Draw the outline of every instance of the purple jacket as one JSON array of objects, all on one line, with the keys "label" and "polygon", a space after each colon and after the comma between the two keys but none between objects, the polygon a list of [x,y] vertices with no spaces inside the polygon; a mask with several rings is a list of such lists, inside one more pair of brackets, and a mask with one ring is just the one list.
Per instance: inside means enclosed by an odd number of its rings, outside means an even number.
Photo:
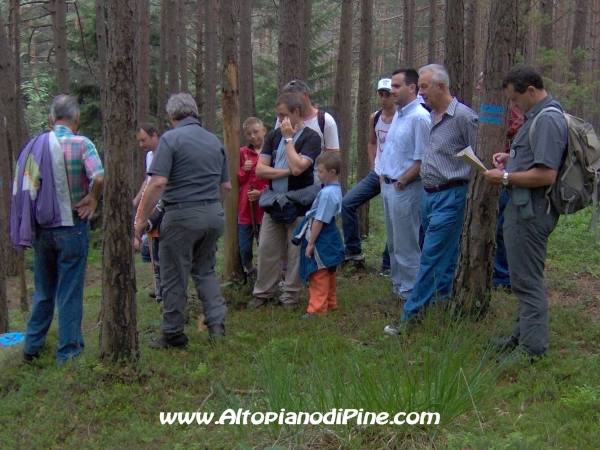
[{"label": "purple jacket", "polygon": [[50,228],[73,225],[73,214],[66,176],[66,170],[63,153],[53,132],[46,132],[31,140],[21,152],[18,159],[15,174],[11,203],[10,235],[13,246],[18,249],[33,246],[36,223],[42,227]]}]

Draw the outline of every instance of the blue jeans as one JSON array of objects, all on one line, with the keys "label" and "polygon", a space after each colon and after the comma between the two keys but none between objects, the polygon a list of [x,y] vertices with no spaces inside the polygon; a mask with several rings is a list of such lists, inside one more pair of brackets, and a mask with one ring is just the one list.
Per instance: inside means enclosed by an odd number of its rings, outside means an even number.
[{"label": "blue jeans", "polygon": [[431,302],[442,300],[450,296],[458,258],[460,238],[462,232],[466,203],[468,184],[435,193],[424,192],[421,197],[421,205],[422,225],[425,232],[425,237],[421,256],[419,272],[411,297],[405,304],[401,320],[408,321],[413,317],[425,306]]},{"label": "blue jeans", "polygon": [[88,221],[75,218],[73,227],[43,228],[37,226],[34,246],[34,277],[35,287],[31,313],[27,326],[23,351],[27,354],[34,355],[38,353],[45,343],[47,333],[52,322],[56,302],[59,317],[58,330],[59,343],[55,358],[60,362],[64,362],[82,352],[84,345],[81,329],[83,310],[83,290],[90,235]]},{"label": "blue jeans", "polygon": [[495,255],[494,264],[493,283],[498,285],[509,286],[511,285],[506,249],[504,242],[504,235],[503,231],[504,223],[504,211],[509,199],[506,187],[503,187],[502,190],[499,205],[499,214],[497,222],[496,242],[497,246]]},{"label": "blue jeans", "polygon": [[[366,177],[356,184],[344,197],[342,201],[342,221],[346,253],[352,253],[356,254],[362,252],[361,241],[357,209],[362,205],[381,193],[380,179],[374,170],[371,170]],[[390,269],[389,253],[386,244],[386,248],[382,254],[382,269]]]},{"label": "blue jeans", "polygon": [[241,260],[243,266],[246,267],[252,264],[253,256],[253,238],[255,238],[252,233],[253,229],[253,225],[246,225],[238,224],[238,241]]}]

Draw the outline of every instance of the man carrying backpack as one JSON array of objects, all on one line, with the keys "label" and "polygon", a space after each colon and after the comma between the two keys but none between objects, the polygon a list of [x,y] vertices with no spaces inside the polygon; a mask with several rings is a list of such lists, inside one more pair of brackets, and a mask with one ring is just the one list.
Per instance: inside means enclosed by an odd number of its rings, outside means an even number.
[{"label": "man carrying backpack", "polygon": [[[548,348],[548,306],[543,274],[549,236],[557,224],[559,213],[547,199],[546,191],[555,181],[564,159],[567,142],[567,123],[561,112],[562,108],[559,102],[546,92],[541,75],[535,68],[520,63],[508,72],[503,81],[503,88],[508,99],[516,104],[524,114],[524,123],[514,140],[509,153],[498,153],[494,155],[495,169],[484,172],[485,179],[492,184],[507,186],[510,199],[504,213],[504,235],[513,292],[519,301],[512,335],[507,339],[493,339],[489,342],[506,352],[520,346],[521,352],[528,356],[542,356]],[[535,122],[535,130],[530,136],[530,129]]]}]

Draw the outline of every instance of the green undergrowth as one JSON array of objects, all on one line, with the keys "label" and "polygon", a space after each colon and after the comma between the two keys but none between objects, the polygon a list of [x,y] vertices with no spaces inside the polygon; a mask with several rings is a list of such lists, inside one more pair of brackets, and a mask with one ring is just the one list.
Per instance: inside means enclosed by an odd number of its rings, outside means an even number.
[{"label": "green undergrowth", "polygon": [[[517,300],[508,292],[494,292],[489,312],[477,321],[450,316],[446,308],[433,308],[401,338],[383,335],[383,327],[395,320],[401,310],[391,300],[390,280],[377,275],[384,244],[380,204],[371,202],[372,234],[365,244],[366,269],[347,264],[338,271],[338,311],[309,322],[297,320],[301,311],[289,311],[272,304],[254,312],[243,308],[252,295],[250,285],[228,284],[222,289],[228,300],[227,341],[209,345],[207,333],[197,328],[202,313],[201,302],[193,295],[188,302],[186,332],[191,340],[188,350],[150,351],[147,343],[159,337],[160,313],[156,303],[147,294],[152,279],[148,266],[137,261],[139,361],[105,366],[98,359],[101,260],[99,250],[91,249],[83,326],[86,349],[80,358],[57,368],[52,355],[57,343],[56,323],[51,327],[45,349],[34,365],[25,366],[20,362],[19,347],[0,351],[0,448],[58,448],[289,449],[405,449],[437,448],[472,449],[596,449],[600,440],[600,384],[598,380],[600,337],[597,267],[598,247],[588,229],[586,212],[574,215],[551,236],[547,265],[550,304],[550,346],[547,356],[534,364],[498,365],[486,344],[489,337],[509,335]],[[350,418],[347,424],[292,425],[275,423],[259,425],[215,425],[222,412],[241,410],[261,413],[321,412],[361,409],[363,413],[431,412],[440,413],[439,424],[395,425],[361,424]],[[159,412],[215,413],[212,424],[161,424]],[[23,330],[26,317],[17,310],[11,310],[11,329]],[[304,290],[300,296],[305,306],[308,295]]]}]

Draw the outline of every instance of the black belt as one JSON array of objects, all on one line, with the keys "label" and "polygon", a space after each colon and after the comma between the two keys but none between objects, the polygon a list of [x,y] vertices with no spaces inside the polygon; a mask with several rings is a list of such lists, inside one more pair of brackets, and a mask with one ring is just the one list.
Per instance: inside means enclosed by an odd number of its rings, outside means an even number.
[{"label": "black belt", "polygon": [[212,200],[190,201],[185,202],[173,203],[167,203],[163,201],[163,206],[165,211],[168,211],[176,209],[185,209],[194,207],[199,206],[203,206],[216,203],[220,200],[214,199]]},{"label": "black belt", "polygon": [[468,183],[468,180],[453,180],[441,185],[428,187],[430,186],[424,186],[424,190],[429,193],[433,193],[443,191],[448,189],[465,185]]},{"label": "black belt", "polygon": [[395,179],[392,179],[386,176],[384,176],[383,179],[384,183],[387,184],[393,184],[397,182],[399,180]]}]

